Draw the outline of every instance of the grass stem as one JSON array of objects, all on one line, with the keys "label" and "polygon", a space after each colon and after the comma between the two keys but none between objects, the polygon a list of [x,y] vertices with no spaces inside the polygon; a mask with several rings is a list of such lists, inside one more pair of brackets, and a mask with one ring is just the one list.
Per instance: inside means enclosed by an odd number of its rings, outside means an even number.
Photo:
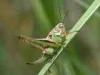
[{"label": "grass stem", "polygon": [[62,46],[58,52],[55,56],[54,55],[52,59],[50,60],[53,60],[46,63],[38,74],[39,75],[44,75],[52,65],[54,62],[58,57],[61,53],[65,47],[65,46],[69,45],[68,44],[71,40],[77,33],[77,31],[79,31],[90,18],[95,11],[99,8],[100,4],[100,0],[94,0],[93,2],[84,14],[78,21],[74,26],[69,32],[73,32],[67,36],[65,41],[64,44],[63,46],[62,44]]}]

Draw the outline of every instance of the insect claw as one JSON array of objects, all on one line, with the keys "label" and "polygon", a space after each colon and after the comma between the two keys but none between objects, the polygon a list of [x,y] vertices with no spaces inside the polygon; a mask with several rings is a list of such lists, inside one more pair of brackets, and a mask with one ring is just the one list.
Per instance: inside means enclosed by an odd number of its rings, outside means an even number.
[{"label": "insect claw", "polygon": [[30,65],[34,65],[34,62],[27,62],[26,64]]},{"label": "insect claw", "polygon": [[28,64],[32,64],[29,62],[25,63]]}]

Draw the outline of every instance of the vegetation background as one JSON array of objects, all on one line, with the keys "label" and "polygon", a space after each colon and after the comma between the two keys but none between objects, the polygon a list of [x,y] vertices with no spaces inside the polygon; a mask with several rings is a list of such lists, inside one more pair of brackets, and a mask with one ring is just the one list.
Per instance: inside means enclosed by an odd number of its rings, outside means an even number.
[{"label": "vegetation background", "polygon": [[[60,22],[64,22],[65,26],[67,31],[70,30],[77,21],[83,14],[94,0],[0,0],[0,75],[37,75],[37,74],[43,66],[43,64],[33,65],[27,65],[26,62],[33,61],[41,57],[41,50],[38,49],[19,41],[16,35],[21,34],[23,34],[31,37],[40,38],[45,37],[48,33],[56,24]],[[82,29],[77,35],[70,43],[66,49],[65,47],[65,49],[51,69],[52,73],[51,75],[100,75],[100,24],[100,9],[98,9]]]}]

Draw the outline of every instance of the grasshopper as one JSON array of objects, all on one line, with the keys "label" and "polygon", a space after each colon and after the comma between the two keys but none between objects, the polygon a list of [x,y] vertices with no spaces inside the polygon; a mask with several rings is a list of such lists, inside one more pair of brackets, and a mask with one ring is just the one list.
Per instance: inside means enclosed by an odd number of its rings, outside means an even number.
[{"label": "grasshopper", "polygon": [[29,37],[28,37],[24,35],[20,35],[19,38],[21,40],[29,44],[30,44],[35,47],[40,49],[41,51],[42,49],[42,57],[39,59],[33,62],[29,62],[29,64],[41,63],[45,61],[50,57],[51,57],[56,53],[58,48],[62,45],[65,40],[65,38],[67,34],[65,30],[64,24],[62,23],[58,23],[48,34],[46,38],[36,39]]}]

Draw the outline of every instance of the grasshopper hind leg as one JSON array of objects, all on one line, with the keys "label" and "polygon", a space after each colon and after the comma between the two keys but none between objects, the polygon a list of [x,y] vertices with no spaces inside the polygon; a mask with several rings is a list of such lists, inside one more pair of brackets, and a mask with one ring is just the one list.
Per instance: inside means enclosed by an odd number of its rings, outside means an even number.
[{"label": "grasshopper hind leg", "polygon": [[47,57],[45,55],[44,57],[44,53],[41,58],[40,58],[35,61],[31,62],[27,62],[26,64],[30,64],[31,65],[43,63],[45,60],[46,62]]}]

